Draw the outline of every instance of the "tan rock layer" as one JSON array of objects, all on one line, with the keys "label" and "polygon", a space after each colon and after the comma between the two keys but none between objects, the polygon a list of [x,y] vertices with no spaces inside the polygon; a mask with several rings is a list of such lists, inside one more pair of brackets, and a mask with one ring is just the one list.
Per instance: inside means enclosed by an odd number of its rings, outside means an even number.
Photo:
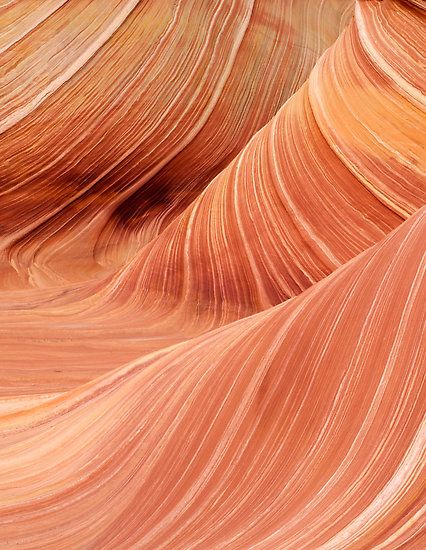
[{"label": "tan rock layer", "polygon": [[22,548],[64,548],[77,547],[114,548],[282,548],[288,550],[306,548],[420,548],[425,442],[424,417],[426,349],[424,335],[426,207],[382,241],[291,301],[134,362],[101,379],[38,406],[0,419],[2,443],[0,450],[1,485],[0,522],[2,535],[10,545],[19,543]]},{"label": "tan rock layer", "polygon": [[426,370],[426,230],[424,49],[426,42],[423,3],[398,0],[358,0],[353,19],[343,31],[353,3],[334,0],[171,2],[113,0],[108,6],[97,0],[32,2],[0,1],[0,73],[2,94],[0,104],[0,244],[0,351],[0,548],[67,550],[77,548],[328,550],[421,549],[425,546]]},{"label": "tan rock layer", "polygon": [[139,247],[161,231],[229,163],[253,135],[275,114],[284,101],[305,81],[319,55],[336,39],[343,21],[350,15],[353,0],[305,0],[258,2],[253,0],[165,1],[112,0],[106,10],[104,0],[75,0],[60,4],[50,2],[29,16],[33,1],[25,10],[14,4],[0,16],[10,18],[9,28],[16,34],[0,57],[2,96],[0,104],[0,182],[0,247],[4,249],[2,284],[10,287],[59,285],[102,275],[129,259]]},{"label": "tan rock layer", "polygon": [[[395,84],[377,63],[378,56],[365,49],[362,35],[366,21],[380,21],[385,4],[374,2],[357,6],[356,17],[336,43],[317,64],[307,84],[300,89],[189,208],[137,254],[134,260],[107,280],[40,293],[3,294],[0,336],[4,382],[0,390],[5,395],[61,392],[71,388],[136,357],[189,338],[277,304],[299,294],[384,236],[425,201],[425,158],[420,137],[425,129],[424,119],[415,98],[410,102],[399,81]],[[408,34],[414,34],[421,22],[417,11],[405,10],[404,19]],[[48,264],[39,251],[40,263],[29,270],[35,278],[48,277]],[[15,246],[14,265],[25,265],[25,247]],[[399,50],[406,44],[394,32],[388,39],[396,39]],[[410,61],[412,49],[407,46],[406,66]],[[55,250],[46,246],[47,258]],[[414,57],[412,73],[418,68]]]}]

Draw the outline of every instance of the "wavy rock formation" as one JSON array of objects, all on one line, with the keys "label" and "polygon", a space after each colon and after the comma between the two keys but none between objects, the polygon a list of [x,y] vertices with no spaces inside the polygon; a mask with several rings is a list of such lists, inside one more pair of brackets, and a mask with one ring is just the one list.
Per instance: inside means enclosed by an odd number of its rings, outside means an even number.
[{"label": "wavy rock formation", "polygon": [[[425,156],[420,137],[425,127],[415,90],[421,89],[420,62],[412,44],[421,38],[422,16],[415,10],[398,11],[412,43],[391,32],[380,22],[394,16],[396,3],[366,2],[357,5],[355,17],[333,47],[320,59],[308,81],[178,218],[136,254],[135,258],[108,279],[50,290],[3,293],[0,338],[4,356],[0,361],[4,374],[3,395],[50,393],[67,390],[136,357],[189,338],[277,304],[300,293],[379,240],[425,202]],[[392,40],[404,63],[391,70],[389,62],[379,65]],[[47,275],[49,262],[42,259],[27,269],[39,281]],[[15,245],[13,265],[26,266],[22,247]],[[54,241],[44,249],[48,257],[55,252],[61,246]],[[30,247],[41,246],[37,239],[28,241]],[[399,66],[401,75],[392,81]],[[408,73],[410,83],[401,78]],[[43,257],[43,247],[36,256]]]},{"label": "wavy rock formation", "polygon": [[101,0],[0,2],[0,182],[0,548],[204,549],[423,549],[424,533],[426,430],[426,315],[426,194],[425,3],[401,0],[274,0],[156,1]]},{"label": "wavy rock formation", "polygon": [[276,112],[283,102],[305,81],[320,54],[333,43],[352,10],[353,0],[312,0],[256,2],[252,0],[165,1],[112,0],[104,10],[105,0],[81,0],[64,2],[26,2],[0,8],[0,16],[6,20],[6,31],[0,49],[2,100],[0,104],[0,149],[1,167],[0,244],[4,259],[2,283],[8,286],[47,286],[88,279],[123,263],[142,244],[154,236],[186,206]]},{"label": "wavy rock formation", "polygon": [[0,509],[1,532],[9,544],[28,548],[317,548],[401,548],[405,543],[420,549],[422,493],[422,458],[426,437],[424,423],[426,344],[424,337],[426,207],[383,240],[295,299],[197,338],[155,353],[94,382],[36,407],[0,418],[2,442],[0,457],[2,499]]}]

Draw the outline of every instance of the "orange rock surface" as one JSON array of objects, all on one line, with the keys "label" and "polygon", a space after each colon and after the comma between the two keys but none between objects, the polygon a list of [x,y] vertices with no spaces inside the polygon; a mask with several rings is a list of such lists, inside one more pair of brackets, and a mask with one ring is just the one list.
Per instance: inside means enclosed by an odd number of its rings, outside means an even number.
[{"label": "orange rock surface", "polygon": [[422,1],[384,0],[251,0],[177,1],[26,0],[0,3],[0,361],[0,548],[50,549],[354,549],[425,549],[426,363],[426,216],[425,93],[426,7]]}]

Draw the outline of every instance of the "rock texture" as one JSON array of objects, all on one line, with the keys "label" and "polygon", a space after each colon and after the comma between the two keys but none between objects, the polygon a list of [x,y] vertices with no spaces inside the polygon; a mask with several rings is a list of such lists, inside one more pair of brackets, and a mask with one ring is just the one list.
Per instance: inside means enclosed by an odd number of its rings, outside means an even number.
[{"label": "rock texture", "polygon": [[0,86],[0,548],[286,549],[423,549],[426,373],[425,305],[426,230],[425,79],[426,14],[423,2],[397,0],[189,1],[98,1],[49,1],[0,3]]},{"label": "rock texture", "polygon": [[2,196],[0,215],[0,244],[9,269],[1,284],[11,287],[60,285],[93,277],[124,262],[182,211],[276,112],[286,99],[305,81],[319,55],[332,44],[351,12],[353,1],[312,0],[255,2],[251,0],[201,2],[197,0],[169,1],[111,0],[105,10],[105,0],[17,2],[0,9],[0,16],[6,24],[0,60],[2,71],[2,100],[0,106],[0,145]]}]

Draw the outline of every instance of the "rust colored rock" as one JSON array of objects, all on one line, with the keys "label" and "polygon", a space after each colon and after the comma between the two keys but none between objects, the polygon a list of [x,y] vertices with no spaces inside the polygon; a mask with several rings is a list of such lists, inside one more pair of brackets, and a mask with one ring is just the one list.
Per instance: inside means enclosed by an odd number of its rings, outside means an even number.
[{"label": "rust colored rock", "polygon": [[426,291],[425,4],[416,0],[213,0],[145,0],[28,0],[0,2],[0,396],[0,549],[214,549],[317,550],[424,549],[426,419]]}]

